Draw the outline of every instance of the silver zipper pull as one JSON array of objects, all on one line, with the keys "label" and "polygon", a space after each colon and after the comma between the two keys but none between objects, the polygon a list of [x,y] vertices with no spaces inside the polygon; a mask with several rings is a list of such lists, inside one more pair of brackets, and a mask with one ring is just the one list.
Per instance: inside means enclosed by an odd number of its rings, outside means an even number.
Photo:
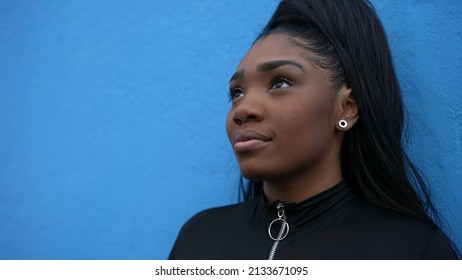
[{"label": "silver zipper pull", "polygon": [[[284,208],[284,204],[282,203],[278,203],[276,207],[278,211],[278,218],[274,219],[270,224],[268,228],[268,233],[271,239],[275,241],[280,241],[282,240],[288,235],[289,231],[289,224],[287,223]],[[277,236],[278,237],[273,237],[271,230],[274,224],[275,226],[277,222],[281,222],[281,227]]]},{"label": "silver zipper pull", "polygon": [[[274,240],[274,242],[269,255],[268,259],[271,260],[273,259],[277,248],[280,241],[284,239],[288,234],[290,229],[289,225],[286,220],[286,217],[284,209],[284,204],[282,203],[278,203],[276,207],[278,212],[278,218],[274,219],[270,224],[268,228],[268,233],[270,237],[270,238]],[[282,223],[278,234],[277,237],[273,237],[271,230],[273,226],[273,225],[278,222]]]}]

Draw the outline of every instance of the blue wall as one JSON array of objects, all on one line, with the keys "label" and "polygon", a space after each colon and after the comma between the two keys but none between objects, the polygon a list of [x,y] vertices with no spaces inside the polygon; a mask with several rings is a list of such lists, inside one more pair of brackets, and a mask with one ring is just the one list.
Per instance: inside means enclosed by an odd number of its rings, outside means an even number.
[{"label": "blue wall", "polygon": [[[236,202],[238,171],[224,128],[228,108],[227,89],[230,76],[260,29],[272,13],[277,1],[214,1],[150,1],[146,0],[114,1],[0,1],[0,259],[165,259],[183,222],[197,211],[210,207]],[[446,1],[443,5],[430,1],[376,1],[376,7],[388,32],[411,121],[408,149],[413,159],[427,175],[436,203],[448,221],[452,237],[462,248],[462,190],[459,182],[462,177],[462,99],[460,91],[462,87],[462,10],[458,0]]]}]

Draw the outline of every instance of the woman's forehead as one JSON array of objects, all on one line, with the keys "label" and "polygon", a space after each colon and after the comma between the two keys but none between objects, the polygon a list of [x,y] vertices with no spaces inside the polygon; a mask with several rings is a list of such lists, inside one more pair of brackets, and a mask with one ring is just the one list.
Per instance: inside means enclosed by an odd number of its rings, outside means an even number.
[{"label": "woman's forehead", "polygon": [[237,68],[237,71],[246,69],[251,70],[255,70],[271,61],[291,61],[295,62],[304,68],[308,68],[313,67],[311,61],[307,59],[307,51],[295,46],[290,43],[288,35],[280,33],[273,34],[260,38],[249,50],[240,62]]}]

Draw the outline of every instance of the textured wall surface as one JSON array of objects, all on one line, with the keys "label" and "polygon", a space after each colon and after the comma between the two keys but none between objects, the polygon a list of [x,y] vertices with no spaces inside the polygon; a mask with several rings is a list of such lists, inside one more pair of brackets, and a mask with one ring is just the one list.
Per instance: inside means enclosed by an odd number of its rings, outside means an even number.
[{"label": "textured wall surface", "polygon": [[[236,66],[275,7],[277,1],[212,0],[202,1],[149,1],[145,0],[115,1],[1,1],[0,6],[0,259],[162,259],[166,257],[182,224],[200,209],[236,202],[238,171],[225,132],[228,81]],[[388,33],[410,118],[410,136],[407,149],[430,183],[435,201],[447,221],[446,229],[462,248],[462,190],[459,182],[462,177],[462,71],[462,9],[459,1],[408,1],[374,0],[376,7]]]}]

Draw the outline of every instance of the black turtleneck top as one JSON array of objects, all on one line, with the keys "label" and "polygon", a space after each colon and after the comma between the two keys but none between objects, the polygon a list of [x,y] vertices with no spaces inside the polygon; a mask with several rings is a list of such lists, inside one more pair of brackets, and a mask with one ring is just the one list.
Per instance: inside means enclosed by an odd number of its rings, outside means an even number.
[{"label": "black turtleneck top", "polygon": [[[458,259],[444,234],[436,227],[391,211],[381,210],[369,205],[351,192],[345,183],[339,184],[303,202],[295,204],[283,204],[284,215],[289,226],[289,234],[278,244],[274,255],[274,259],[403,259]],[[275,241],[268,235],[268,228],[271,222],[279,217],[275,204],[269,204],[261,197],[238,204],[206,210],[194,216],[182,228],[169,257],[171,259],[267,259]],[[277,237],[281,222],[275,222],[273,226],[273,237]]]}]

